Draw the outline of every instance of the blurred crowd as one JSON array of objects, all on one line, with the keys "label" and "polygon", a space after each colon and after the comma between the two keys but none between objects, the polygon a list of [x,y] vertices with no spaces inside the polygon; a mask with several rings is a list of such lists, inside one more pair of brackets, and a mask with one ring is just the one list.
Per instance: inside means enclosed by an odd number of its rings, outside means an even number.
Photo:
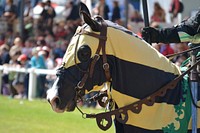
[{"label": "blurred crowd", "polygon": [[[66,20],[55,23],[56,12],[50,0],[43,2],[39,2],[35,4],[34,8],[30,6],[32,5],[30,0],[25,0],[24,11],[23,10],[24,18],[24,28],[23,30],[24,36],[21,36],[18,29],[20,23],[19,20],[20,15],[19,14],[18,9],[21,4],[17,4],[12,0],[5,0],[5,7],[1,13],[1,20],[6,22],[6,32],[2,32],[0,35],[0,65],[4,65],[4,66],[20,68],[20,67],[42,69],[55,69],[62,64],[62,58],[65,52],[71,37],[72,37],[76,29],[81,23],[79,15],[79,10],[78,5],[71,1],[68,3],[66,3],[66,8],[63,14]],[[29,75],[28,73],[4,72],[3,78],[2,95],[8,95],[14,98],[27,98],[28,92]],[[43,75],[37,75],[37,82],[36,89],[37,87],[36,97],[42,98],[45,97],[47,88],[51,85],[55,76]],[[35,7],[41,7],[36,10],[40,10],[38,16],[34,16],[33,11]]]},{"label": "blurred crowd", "polygon": [[[48,69],[55,69],[62,63],[62,59],[70,40],[78,26],[82,24],[79,16],[79,2],[70,1],[66,3],[65,8],[61,15],[62,19],[61,21],[56,21],[56,17],[57,15],[55,11],[54,4],[49,0],[42,2],[39,0],[25,0],[23,13],[19,10],[21,5],[20,1],[6,0],[1,0],[3,6],[0,6],[0,21],[6,22],[6,32],[1,32],[0,37],[0,65],[4,65],[13,66],[17,68],[23,67],[27,68]],[[3,79],[2,94],[17,98],[27,98],[29,75],[25,73],[20,73],[12,72],[8,73],[4,72]],[[107,19],[124,26],[124,19],[122,18],[123,14],[118,0],[113,0],[112,11],[104,0],[96,0],[96,2],[93,6],[92,11],[92,15],[101,15],[105,19]],[[41,98],[45,96],[47,88],[52,84],[54,77],[46,75],[37,75],[37,91],[36,96]],[[187,49],[187,44],[153,44],[154,47],[164,55],[176,53]],[[166,13],[157,1],[154,5],[154,12],[151,18],[151,26],[159,28],[161,23],[166,23]],[[129,8],[128,17],[128,29],[133,30],[131,23],[138,23],[143,22],[143,18],[141,15],[140,11],[136,10],[130,2],[127,8]],[[171,13],[171,20],[176,19],[178,13],[181,13],[180,8],[179,0],[172,0],[172,4],[167,13]],[[24,23],[23,36],[20,35],[19,30],[20,21],[19,20],[20,14],[23,14]],[[172,60],[179,65],[188,55],[184,55]],[[34,9],[40,13],[35,15],[33,11]],[[140,31],[136,34],[140,35]]]}]

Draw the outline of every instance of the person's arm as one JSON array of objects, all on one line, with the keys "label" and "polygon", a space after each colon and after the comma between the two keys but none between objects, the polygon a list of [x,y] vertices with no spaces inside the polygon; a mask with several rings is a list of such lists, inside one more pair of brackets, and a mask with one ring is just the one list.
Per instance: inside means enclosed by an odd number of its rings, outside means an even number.
[{"label": "person's arm", "polygon": [[190,18],[186,20],[181,22],[181,24],[175,26],[170,28],[158,29],[156,29],[151,27],[147,27],[143,28],[142,33],[142,35],[143,39],[150,43],[155,43],[153,42],[159,43],[157,42],[168,43],[174,43],[185,42],[200,43],[200,9],[195,16]]},{"label": "person's arm", "polygon": [[196,44],[196,43],[200,43],[200,33],[198,33],[194,35],[187,34],[189,33],[181,30],[177,30],[180,29],[176,27],[161,29],[156,29],[151,27],[147,27],[143,29],[142,34],[143,39],[149,43],[175,43],[186,42],[190,42]]},{"label": "person's arm", "polygon": [[171,27],[173,28],[158,29],[150,27],[147,27],[143,28],[142,32],[142,36],[144,40],[145,40],[149,43],[160,43],[158,42],[165,43],[170,43],[172,42],[177,43],[181,42],[179,38],[178,33],[176,29],[177,28]]}]

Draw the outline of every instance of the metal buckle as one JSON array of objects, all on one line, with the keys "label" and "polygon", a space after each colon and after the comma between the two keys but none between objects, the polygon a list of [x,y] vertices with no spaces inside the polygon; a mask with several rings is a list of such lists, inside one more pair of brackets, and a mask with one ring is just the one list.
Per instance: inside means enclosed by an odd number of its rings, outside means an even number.
[{"label": "metal buckle", "polygon": [[109,68],[109,64],[108,63],[104,63],[103,65],[103,69],[106,70],[110,69]]},{"label": "metal buckle", "polygon": [[93,58],[96,58],[96,60],[99,60],[100,56],[99,54],[95,54]]},{"label": "metal buckle", "polygon": [[77,85],[78,88],[81,89],[82,89],[84,85],[85,84],[81,85],[81,81],[79,81],[79,83]]}]

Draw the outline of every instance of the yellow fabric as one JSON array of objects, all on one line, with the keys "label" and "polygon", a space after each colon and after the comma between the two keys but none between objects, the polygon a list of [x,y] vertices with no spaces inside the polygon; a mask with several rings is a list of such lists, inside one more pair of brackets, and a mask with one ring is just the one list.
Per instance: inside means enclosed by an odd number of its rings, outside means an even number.
[{"label": "yellow fabric", "polygon": [[[177,117],[177,113],[176,115],[174,107],[173,105],[169,105],[165,103],[160,103],[162,104],[156,103],[152,106],[148,106],[144,105],[143,104],[141,112],[138,114],[136,114],[130,111],[128,111],[128,117],[132,119],[128,119],[127,123],[126,124],[132,125],[145,128],[152,130],[159,129],[166,126],[174,120],[174,123],[176,123],[175,118]],[[119,107],[124,107],[122,106],[128,105],[134,102],[140,100],[120,93],[114,90],[112,90],[112,95]],[[125,99],[127,100],[122,100]],[[152,124],[153,123],[155,124]]]},{"label": "yellow fabric", "polygon": [[[181,73],[178,67],[152,47],[144,41],[139,38],[133,36],[125,33],[122,31],[109,27],[108,27],[107,31],[106,54],[114,56],[122,60],[126,61],[141,64],[153,68],[178,75]],[[172,105],[165,103],[156,103],[152,106],[143,105],[141,113],[135,114],[130,111],[128,112],[129,118],[126,124],[132,125],[152,130],[161,129],[164,127],[168,126],[168,124],[174,122],[176,128],[179,128],[179,123],[174,119],[177,118],[177,114],[175,111],[174,105]],[[97,49],[99,43],[99,39],[86,35],[75,35],[72,39],[68,47],[63,59],[64,63],[64,67],[67,68],[75,65],[74,58],[75,49],[75,45],[78,44],[77,51],[80,46],[87,44],[91,48],[93,57]],[[124,106],[132,103],[138,99],[122,94],[112,89],[111,93],[113,98],[116,102],[119,107],[123,107]],[[94,89],[99,91],[103,86],[95,86]],[[92,32],[88,26],[85,30]],[[76,30],[79,32],[81,27]],[[200,114],[200,110],[198,110],[199,115]],[[78,64],[79,60],[76,59]],[[77,41],[79,37],[79,43]],[[200,129],[200,124],[198,126]]]},{"label": "yellow fabric", "polygon": [[[139,38],[133,36],[125,33],[122,31],[109,27],[108,26],[107,34],[108,40],[107,38],[106,47],[106,54],[113,55],[123,60],[136,63],[145,65],[154,68],[168,72],[173,73],[176,75],[180,75],[180,71],[178,67],[172,63],[166,57],[159,53],[159,52],[144,41]],[[79,35],[74,36],[71,41],[65,55],[64,56],[65,68],[67,68],[74,65],[74,56],[75,46],[77,42]],[[92,55],[93,57],[95,53],[99,43],[99,39],[86,35],[80,35],[80,38],[78,44],[78,48],[83,45],[86,44],[92,49]],[[92,32],[90,28],[89,27],[85,30]],[[77,28],[77,32],[79,31],[81,27]]]},{"label": "yellow fabric", "polygon": [[[178,117],[176,112],[175,111],[174,105],[172,105],[164,103],[154,103],[154,105],[153,106],[149,106],[143,105],[142,108],[141,112],[138,114],[136,114],[130,111],[128,111],[128,118],[129,118],[126,124],[132,125],[143,128],[149,129],[151,130],[162,129],[162,127],[164,127],[168,126],[168,124],[173,122],[174,123],[176,128],[179,129],[180,125],[179,126],[179,122],[174,119]],[[113,89],[112,90],[112,97],[118,105],[119,107],[123,107],[132,103],[139,100],[139,99],[134,98],[127,95],[125,95]],[[200,120],[198,120],[198,128],[200,128]],[[190,124],[189,129],[191,129],[191,121],[190,119]],[[198,114],[200,114],[200,110],[198,110]],[[181,115],[184,116],[184,114]],[[125,99],[127,100],[124,100]]]}]

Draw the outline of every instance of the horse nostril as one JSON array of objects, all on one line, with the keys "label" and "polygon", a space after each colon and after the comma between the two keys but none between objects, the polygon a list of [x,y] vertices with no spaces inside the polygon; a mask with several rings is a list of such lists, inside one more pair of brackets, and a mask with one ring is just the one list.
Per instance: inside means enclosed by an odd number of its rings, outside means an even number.
[{"label": "horse nostril", "polygon": [[60,103],[60,98],[56,97],[54,102],[56,103],[56,106],[59,106],[61,102]]},{"label": "horse nostril", "polygon": [[60,103],[60,98],[59,97],[55,97],[51,100],[50,101],[50,105],[51,103],[52,107],[56,108],[60,105],[61,101]]}]

